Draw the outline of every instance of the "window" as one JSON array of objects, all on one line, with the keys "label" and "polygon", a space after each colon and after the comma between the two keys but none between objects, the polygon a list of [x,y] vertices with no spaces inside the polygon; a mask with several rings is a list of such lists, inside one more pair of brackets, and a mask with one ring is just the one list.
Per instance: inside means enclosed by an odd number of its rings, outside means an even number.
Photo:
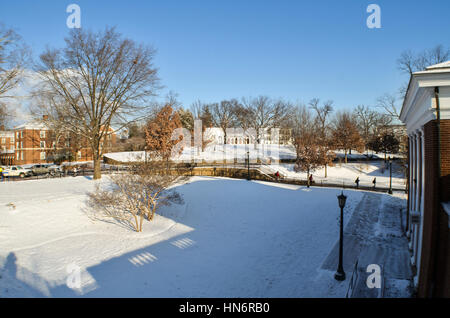
[{"label": "window", "polygon": [[16,147],[19,148],[19,142],[16,142]]},{"label": "window", "polygon": [[18,151],[16,154],[16,160],[18,161],[20,159],[19,155],[20,155]]},{"label": "window", "polygon": [[23,131],[20,132],[21,138],[23,138]]},{"label": "window", "polygon": [[45,138],[45,131],[40,131],[40,137],[41,139]]},{"label": "window", "polygon": [[10,138],[10,143],[13,144],[14,144],[14,138]]},{"label": "window", "polygon": [[40,158],[41,160],[45,160],[46,158],[46,153],[45,152],[41,152],[40,154]]},{"label": "window", "polygon": [[23,148],[23,142],[21,140],[20,144],[20,148]]},{"label": "window", "polygon": [[41,141],[40,144],[40,148],[45,148],[45,141]]},{"label": "window", "polygon": [[14,151],[15,149],[15,147],[13,146],[11,146],[11,150]]},{"label": "window", "polygon": [[16,133],[16,138],[19,139],[19,132]]},{"label": "window", "polygon": [[4,144],[6,143],[6,139],[5,138],[1,138],[1,143]]},{"label": "window", "polygon": [[77,158],[80,159],[81,159],[81,151],[78,151],[77,154]]}]

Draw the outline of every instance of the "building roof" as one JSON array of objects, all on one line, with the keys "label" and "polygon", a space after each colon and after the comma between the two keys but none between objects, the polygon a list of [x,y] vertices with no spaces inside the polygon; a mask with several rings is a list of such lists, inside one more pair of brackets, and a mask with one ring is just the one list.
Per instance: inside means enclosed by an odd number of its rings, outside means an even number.
[{"label": "building roof", "polygon": [[39,121],[34,120],[14,127],[14,130],[35,129],[33,130],[48,130],[48,127],[43,123]]},{"label": "building roof", "polygon": [[0,131],[0,137],[14,138],[14,132],[10,131]]},{"label": "building roof", "polygon": [[450,61],[447,61],[445,62],[433,65],[427,67],[426,70],[440,69],[445,68],[450,68]]},{"label": "building roof", "polygon": [[450,84],[450,61],[445,62],[429,66],[424,71],[414,72],[411,76],[407,91],[405,96],[400,114],[400,120],[407,124],[408,133],[412,132],[421,127],[430,120],[436,119],[435,111],[436,107],[434,100],[435,96],[435,87],[441,88],[440,97],[441,105],[440,109],[441,119],[450,118],[449,90]]}]

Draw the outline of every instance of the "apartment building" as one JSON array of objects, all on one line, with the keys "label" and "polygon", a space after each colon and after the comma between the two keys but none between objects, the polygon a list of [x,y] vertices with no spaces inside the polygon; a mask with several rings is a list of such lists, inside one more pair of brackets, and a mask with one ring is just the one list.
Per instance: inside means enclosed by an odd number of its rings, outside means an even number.
[{"label": "apartment building", "polygon": [[14,132],[5,130],[4,127],[0,127],[0,164],[3,165],[10,165],[14,162],[15,154],[15,143]]},{"label": "apartment building", "polygon": [[[18,165],[30,164],[47,163],[58,161],[89,161],[93,159],[92,151],[86,139],[69,132],[58,136],[41,121],[31,121],[15,127],[12,131],[5,132],[9,137],[10,148],[8,154],[8,160],[5,159],[5,164]],[[109,128],[105,139],[101,145],[107,151],[115,141],[116,137],[113,129]],[[6,136],[5,143],[7,143]],[[11,144],[11,137],[13,141]]]}]

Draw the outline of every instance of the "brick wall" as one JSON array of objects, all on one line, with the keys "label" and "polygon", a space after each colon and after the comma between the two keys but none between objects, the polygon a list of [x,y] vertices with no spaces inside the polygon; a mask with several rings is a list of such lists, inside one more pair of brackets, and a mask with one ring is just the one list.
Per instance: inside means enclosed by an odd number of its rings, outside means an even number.
[{"label": "brick wall", "polygon": [[[422,246],[420,275],[418,291],[418,297],[424,297],[437,296],[435,292],[443,289],[442,285],[448,278],[439,276],[437,271],[438,263],[446,262],[448,249],[444,253],[442,247],[442,243],[439,247],[439,241],[443,240],[447,240],[446,233],[441,232],[443,228],[440,222],[439,214],[441,210],[440,205],[440,201],[448,201],[450,197],[450,190],[444,182],[439,183],[438,170],[438,133],[436,121],[431,121],[424,125],[425,143],[425,177],[424,210],[423,237]],[[441,164],[441,180],[448,180],[448,176],[450,172],[450,120],[441,120]],[[440,275],[450,273],[443,273],[441,270]]]},{"label": "brick wall", "polygon": [[441,183],[441,199],[444,203],[450,201],[450,120],[441,120],[441,125],[440,123],[441,129],[441,174],[442,178]]}]

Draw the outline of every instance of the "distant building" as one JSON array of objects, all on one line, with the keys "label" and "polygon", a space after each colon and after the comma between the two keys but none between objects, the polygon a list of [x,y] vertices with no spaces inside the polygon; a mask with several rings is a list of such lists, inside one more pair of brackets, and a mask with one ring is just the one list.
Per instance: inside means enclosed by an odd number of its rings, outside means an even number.
[{"label": "distant building", "polygon": [[15,143],[14,132],[10,131],[5,131],[3,127],[2,126],[2,130],[0,130],[0,164],[5,165],[11,165],[13,161],[14,163],[15,151]]},{"label": "distant building", "polygon": [[408,156],[409,164],[409,181],[407,231],[412,255],[411,261],[416,270],[415,281],[419,297],[450,297],[450,145],[450,61],[429,67],[426,70],[412,74],[401,112],[400,119],[406,124],[409,146]]},{"label": "distant building", "polygon": [[[254,144],[256,141],[256,133],[246,133],[241,129],[237,128],[235,129],[231,128],[227,134],[227,138],[226,143],[224,139],[225,135],[222,128],[215,127],[211,127],[206,129],[204,134],[205,138],[215,144],[221,145],[225,143],[228,144]],[[278,134],[275,129],[263,129],[260,134],[258,143],[263,144],[291,144],[291,129],[278,129]]]},{"label": "distant building", "polygon": [[[47,163],[58,161],[89,161],[93,160],[92,151],[88,144],[86,139],[70,132],[64,133],[58,136],[41,121],[31,121],[15,127],[12,131],[2,131],[0,135],[5,136],[0,142],[5,141],[5,149],[0,145],[1,152],[0,159],[2,164],[7,165],[17,165]],[[109,131],[100,147],[110,149],[115,142],[116,136],[113,129],[109,127]]]}]

